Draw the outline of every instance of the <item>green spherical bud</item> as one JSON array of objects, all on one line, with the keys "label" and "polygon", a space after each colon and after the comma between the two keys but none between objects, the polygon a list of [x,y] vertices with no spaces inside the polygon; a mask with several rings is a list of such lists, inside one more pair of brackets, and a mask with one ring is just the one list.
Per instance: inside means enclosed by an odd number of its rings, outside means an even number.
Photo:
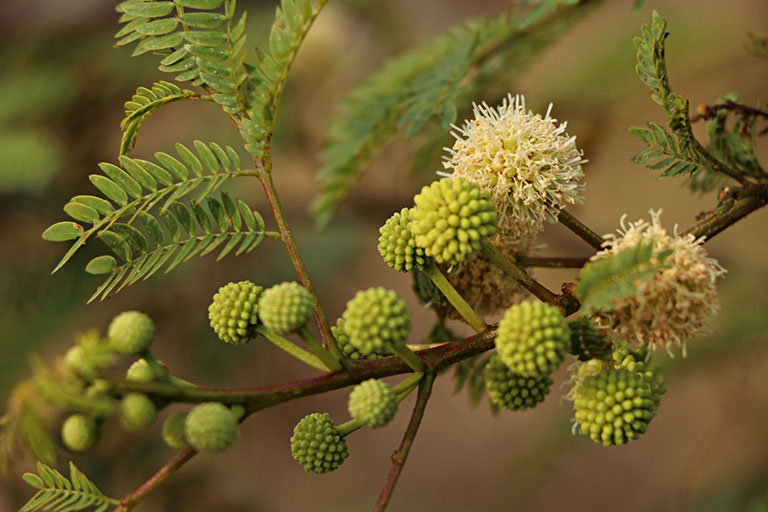
[{"label": "green spherical bud", "polygon": [[140,393],[131,393],[124,396],[120,403],[119,414],[122,425],[128,430],[136,431],[145,429],[149,427],[155,422],[157,415],[157,410],[153,402],[147,396]]},{"label": "green spherical bud", "polygon": [[247,280],[238,282],[231,282],[219,289],[208,309],[210,324],[220,339],[225,342],[233,344],[244,344],[256,335],[254,330],[258,323],[258,304],[263,288]]},{"label": "green spherical bud", "polygon": [[491,402],[502,408],[516,411],[535,407],[539,403],[543,401],[549,392],[553,381],[549,376],[531,377],[522,376],[511,371],[500,359],[497,355],[493,355],[489,360],[485,368],[485,385]]},{"label": "green spherical bud", "polygon": [[378,379],[370,379],[355,386],[349,397],[348,409],[350,414],[354,419],[362,422],[363,426],[370,428],[378,428],[388,424],[397,412],[398,402],[396,394],[390,386]]},{"label": "green spherical bud", "polygon": [[127,370],[125,378],[128,380],[140,382],[150,382],[155,379],[155,373],[147,361],[143,358],[135,361]]},{"label": "green spherical bud", "polygon": [[234,443],[238,437],[238,421],[229,409],[221,403],[215,402],[209,402],[198,405],[190,411],[186,418],[185,427],[186,438],[190,446],[198,451],[213,454],[222,452]]},{"label": "green spherical bud", "polygon": [[94,378],[96,375],[95,369],[88,362],[85,356],[83,348],[79,346],[74,346],[67,351],[64,359],[66,367],[78,375],[86,379]]},{"label": "green spherical bud", "polygon": [[94,445],[98,438],[98,431],[96,423],[93,418],[80,414],[72,414],[62,423],[61,436],[62,440],[65,446],[71,450],[79,452],[85,451],[89,449]]},{"label": "green spherical bud", "polygon": [[347,357],[354,360],[359,360],[372,359],[389,355],[391,355],[391,351],[382,353],[372,352],[364,355],[351,344],[349,335],[347,333],[344,327],[345,323],[343,318],[338,318],[335,326],[331,327],[332,333],[342,354]]},{"label": "green spherical bud", "polygon": [[650,388],[641,376],[623,368],[607,368],[594,375],[585,377],[576,387],[573,393],[574,415],[581,432],[597,442],[607,446],[626,443],[645,432],[649,423],[655,415],[656,407]]},{"label": "green spherical bud", "polygon": [[279,335],[284,335],[292,332],[305,325],[314,312],[315,302],[311,293],[297,282],[284,282],[267,289],[263,294],[259,303],[259,316],[263,324],[271,331]]},{"label": "green spherical bud", "polygon": [[170,448],[178,450],[184,449],[190,447],[186,436],[185,425],[187,413],[183,412],[174,412],[167,417],[162,428],[162,436],[165,442]]},{"label": "green spherical bud", "polygon": [[422,269],[427,261],[423,249],[417,246],[413,235],[410,229],[410,212],[409,208],[404,208],[399,212],[394,213],[379,230],[380,234],[378,248],[380,254],[388,266],[400,272],[410,272],[415,268]]},{"label": "green spherical bud", "polygon": [[420,193],[414,197],[415,207],[409,212],[412,220],[410,226],[417,246],[423,248],[426,255],[433,258],[439,263],[445,262],[454,264],[469,258],[481,249],[481,240],[495,233],[497,218],[495,205],[489,198],[488,192],[481,189],[478,185],[463,178],[445,178],[423,187]]},{"label": "green spherical bud", "polygon": [[613,354],[614,367],[619,368],[624,368],[632,372],[641,376],[650,389],[652,398],[656,406],[658,407],[662,395],[666,392],[665,381],[659,365],[650,361],[648,357],[647,349],[643,347],[633,351],[626,347],[616,350]]},{"label": "green spherical bud", "polygon": [[527,301],[510,307],[499,324],[495,343],[498,355],[502,362],[513,372],[524,376],[539,377],[553,373],[563,361],[570,342],[570,329],[560,309],[555,306],[540,302]]},{"label": "green spherical bud", "polygon": [[154,337],[155,329],[154,324],[148,315],[137,311],[125,311],[116,316],[109,325],[108,332],[108,337],[115,352],[128,355],[136,355],[147,349],[151,346]]},{"label": "green spherical bud", "polygon": [[410,319],[411,314],[403,300],[393,291],[379,287],[357,292],[348,303],[342,317],[344,321],[344,329],[349,337],[349,343],[365,357],[373,353],[381,354],[391,351],[393,346],[405,344],[411,326]]},{"label": "green spherical bud", "polygon": [[328,413],[314,413],[304,417],[295,427],[290,441],[292,457],[302,465],[307,472],[324,473],[336,470],[348,456],[347,444],[334,425],[333,421]]}]

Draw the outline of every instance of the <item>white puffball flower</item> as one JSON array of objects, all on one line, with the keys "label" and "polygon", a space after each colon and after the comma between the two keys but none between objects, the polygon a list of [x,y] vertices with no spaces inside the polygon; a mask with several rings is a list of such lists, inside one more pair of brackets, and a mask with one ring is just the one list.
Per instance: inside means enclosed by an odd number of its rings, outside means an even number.
[{"label": "white puffball flower", "polygon": [[493,108],[484,103],[480,105],[474,104],[474,119],[467,120],[462,128],[452,125],[455,130],[450,133],[457,139],[452,148],[444,148],[450,155],[444,157],[444,168],[453,170],[451,176],[461,176],[475,182],[489,192],[497,207],[498,233],[513,242],[533,237],[544,229],[544,221],[555,222],[560,211],[567,204],[582,203],[584,186],[577,183],[583,176],[581,165],[587,161],[582,158],[583,153],[575,146],[575,136],[569,136],[565,131],[567,123],[559,123],[550,116],[552,103],[544,116],[526,111],[524,96],[509,94],[500,107]]}]

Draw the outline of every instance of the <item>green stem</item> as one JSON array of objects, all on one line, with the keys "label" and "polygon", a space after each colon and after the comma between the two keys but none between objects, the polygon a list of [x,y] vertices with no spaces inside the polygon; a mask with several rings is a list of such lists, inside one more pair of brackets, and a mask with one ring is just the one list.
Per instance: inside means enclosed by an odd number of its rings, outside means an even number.
[{"label": "green stem", "polygon": [[392,346],[393,352],[398,356],[410,367],[416,372],[424,372],[424,365],[421,359],[409,348],[404,344]]},{"label": "green stem", "polygon": [[336,426],[336,431],[342,436],[340,437],[345,437],[350,434],[363,427],[361,420],[352,419],[340,425]]},{"label": "green stem", "polygon": [[543,301],[549,303],[555,303],[557,298],[555,294],[535,280],[530,277],[525,271],[492,245],[485,237],[482,241],[482,254],[492,263],[498,267],[538,298]]},{"label": "green stem", "polygon": [[403,393],[407,396],[408,393],[420,382],[424,375],[424,372],[415,372],[392,388],[395,393],[399,395]]},{"label": "green stem", "polygon": [[292,356],[310,366],[323,372],[327,372],[331,371],[329,367],[324,364],[319,358],[286,339],[267,330],[259,327],[257,331],[265,337],[265,338],[276,346]]},{"label": "green stem", "polygon": [[306,325],[303,325],[297,332],[313,354],[319,358],[328,368],[335,372],[343,370],[341,363],[323,347]]},{"label": "green stem", "polygon": [[469,325],[478,333],[485,331],[488,327],[484,321],[464,299],[452,285],[435,263],[433,259],[423,269],[425,273],[440,290],[449,302]]}]

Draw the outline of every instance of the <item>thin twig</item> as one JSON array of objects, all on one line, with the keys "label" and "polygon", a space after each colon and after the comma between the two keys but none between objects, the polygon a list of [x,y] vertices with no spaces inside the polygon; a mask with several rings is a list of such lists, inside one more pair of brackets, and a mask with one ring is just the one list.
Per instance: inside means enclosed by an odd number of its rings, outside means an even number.
[{"label": "thin twig", "polygon": [[306,287],[316,299],[317,306],[313,312],[325,346],[336,359],[341,358],[341,353],[331,333],[329,322],[315,290],[311,282],[304,263],[295,244],[291,230],[283,213],[273,182],[270,171],[266,170],[259,177],[278,228],[281,235],[281,239],[302,285]]},{"label": "thin twig", "polygon": [[696,114],[692,115],[690,119],[692,123],[702,119],[706,120],[714,118],[719,110],[724,110],[733,111],[745,117],[762,117],[768,120],[768,112],[749,106],[737,103],[731,100],[727,100],[723,103],[710,106],[706,104],[699,104],[696,110]]},{"label": "thin twig", "polygon": [[483,239],[481,251],[484,257],[507,274],[535,296],[541,300],[548,303],[555,303],[557,295],[535,280],[509,258],[491,244],[487,239]]},{"label": "thin twig", "polygon": [[412,415],[404,436],[398,448],[392,456],[392,460],[393,464],[382,489],[374,509],[375,512],[383,512],[386,508],[395,486],[401,473],[419,428],[431,393],[435,375],[430,373],[424,376],[424,378],[420,381],[418,394]]},{"label": "thin twig", "polygon": [[756,196],[750,196],[732,207],[729,211],[721,215],[713,214],[701,221],[691,226],[681,233],[682,237],[691,233],[695,238],[705,237],[707,241],[752,212],[760,208],[766,204],[766,198],[760,198]]},{"label": "thin twig", "polygon": [[558,221],[594,248],[598,250],[602,249],[602,246],[604,239],[571,214],[562,208],[558,215]]},{"label": "thin twig", "polygon": [[153,490],[193,457],[198,452],[189,448],[180,452],[162,467],[136,490],[122,498],[120,504],[112,512],[126,512],[130,510],[149,493]]}]

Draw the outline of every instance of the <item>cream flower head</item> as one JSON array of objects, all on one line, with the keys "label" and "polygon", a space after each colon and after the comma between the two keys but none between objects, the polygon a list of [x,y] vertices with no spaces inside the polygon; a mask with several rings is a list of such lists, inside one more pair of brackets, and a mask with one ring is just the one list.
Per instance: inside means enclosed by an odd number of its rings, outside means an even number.
[{"label": "cream flower head", "polygon": [[716,260],[709,257],[702,246],[703,238],[695,239],[693,235],[677,236],[676,229],[671,237],[661,226],[659,221],[661,210],[656,211],[650,210],[651,223],[641,220],[625,226],[626,215],[622,216],[619,235],[607,235],[606,249],[593,255],[592,262],[642,243],[653,242],[653,255],[666,250],[672,251],[664,261],[668,266],[649,279],[637,283],[635,295],[614,300],[613,310],[599,316],[598,320],[601,326],[610,330],[614,337],[622,341],[646,343],[652,349],[659,345],[671,352],[672,346],[681,346],[685,356],[685,342],[707,329],[706,320],[719,310],[715,280],[727,273]]},{"label": "cream flower head", "polygon": [[543,230],[543,221],[556,222],[558,213],[566,204],[574,204],[583,202],[583,186],[576,183],[584,176],[580,165],[586,162],[575,145],[575,136],[571,137],[565,132],[567,123],[557,124],[556,119],[550,117],[551,103],[544,117],[526,110],[524,96],[509,94],[500,107],[493,108],[484,103],[480,105],[474,104],[474,119],[466,121],[463,128],[453,125],[456,131],[450,133],[457,139],[452,148],[443,148],[451,154],[444,157],[444,168],[452,170],[452,176],[461,176],[477,183],[490,194],[497,207],[499,233],[513,242],[532,237]]}]

